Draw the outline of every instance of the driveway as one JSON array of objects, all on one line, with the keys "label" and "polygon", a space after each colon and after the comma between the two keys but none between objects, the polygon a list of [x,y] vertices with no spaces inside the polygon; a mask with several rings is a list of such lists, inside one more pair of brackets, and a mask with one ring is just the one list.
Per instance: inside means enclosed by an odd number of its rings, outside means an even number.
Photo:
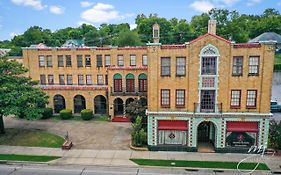
[{"label": "driveway", "polygon": [[92,121],[57,121],[43,120],[31,121],[9,117],[4,117],[5,128],[17,128],[34,129],[38,129],[50,132],[64,137],[68,131],[69,137],[73,142],[74,148],[83,149],[94,149],[99,150],[103,149],[112,150],[129,150],[130,137],[131,127],[131,123],[116,123],[112,122]]}]

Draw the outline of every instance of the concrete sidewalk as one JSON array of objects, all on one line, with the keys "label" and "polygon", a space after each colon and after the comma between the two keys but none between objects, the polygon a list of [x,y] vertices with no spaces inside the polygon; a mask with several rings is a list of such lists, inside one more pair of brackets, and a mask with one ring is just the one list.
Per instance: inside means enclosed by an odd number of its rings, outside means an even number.
[{"label": "concrete sidewalk", "polygon": [[[168,152],[160,151],[162,152],[143,151],[121,150],[98,150],[80,149],[62,150],[58,148],[44,148],[32,147],[10,146],[0,146],[0,154],[16,154],[37,155],[41,155],[60,156],[63,158],[56,160],[52,161],[48,164],[57,165],[92,165],[115,166],[120,166],[137,167],[138,165],[129,160],[130,158],[151,159],[176,160],[215,161],[225,161],[238,162],[245,158],[250,156],[247,154],[217,153],[208,153],[186,152]],[[281,163],[281,157],[273,156],[264,156],[261,161],[267,164],[271,170],[277,172],[281,172],[281,168],[279,166]],[[254,162],[257,160],[248,160],[248,162]]]}]

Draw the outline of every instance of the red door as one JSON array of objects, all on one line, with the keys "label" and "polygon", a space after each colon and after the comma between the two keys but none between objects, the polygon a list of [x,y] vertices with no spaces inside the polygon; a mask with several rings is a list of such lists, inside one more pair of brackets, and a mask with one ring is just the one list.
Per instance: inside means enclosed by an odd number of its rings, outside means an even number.
[{"label": "red door", "polygon": [[139,92],[147,92],[147,80],[145,79],[140,79],[139,82]]},{"label": "red door", "polygon": [[114,79],[114,92],[122,92],[122,79]]},{"label": "red door", "polygon": [[134,80],[135,79],[126,79],[126,91],[129,92],[134,92],[135,91],[134,88],[135,90]]}]

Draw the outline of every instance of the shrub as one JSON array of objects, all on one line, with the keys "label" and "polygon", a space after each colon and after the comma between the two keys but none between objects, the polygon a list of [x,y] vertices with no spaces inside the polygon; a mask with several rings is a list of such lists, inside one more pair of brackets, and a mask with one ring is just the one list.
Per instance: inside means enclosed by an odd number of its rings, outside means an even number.
[{"label": "shrub", "polygon": [[42,119],[47,119],[52,117],[53,115],[53,109],[51,108],[45,108],[43,113],[42,114],[41,120]]},{"label": "shrub", "polygon": [[277,64],[275,64],[274,67],[274,71],[281,71],[281,64],[279,63]]},{"label": "shrub", "polygon": [[272,121],[270,122],[269,135],[269,139],[268,137],[269,142],[269,146],[272,148],[277,149],[281,149],[281,122],[277,123],[276,121]]},{"label": "shrub", "polygon": [[66,120],[72,118],[72,110],[68,109],[64,109],[60,111],[60,117],[62,120]]},{"label": "shrub", "polygon": [[93,117],[93,110],[89,109],[83,109],[81,112],[81,118],[84,120],[91,120]]},{"label": "shrub", "polygon": [[144,146],[147,144],[147,134],[144,129],[143,127],[142,129],[142,117],[138,117],[137,116],[136,121],[133,125],[133,131],[131,135],[132,137],[132,145],[135,146],[139,147]]}]

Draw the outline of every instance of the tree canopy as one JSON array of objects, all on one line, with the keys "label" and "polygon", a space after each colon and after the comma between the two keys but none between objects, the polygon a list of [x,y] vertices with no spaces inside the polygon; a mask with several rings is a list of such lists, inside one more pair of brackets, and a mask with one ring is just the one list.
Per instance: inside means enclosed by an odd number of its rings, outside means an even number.
[{"label": "tree canopy", "polygon": [[245,42],[265,32],[275,32],[281,35],[281,16],[279,11],[268,7],[261,15],[239,14],[236,10],[232,11],[225,9],[213,9],[208,12],[193,16],[189,22],[185,19],[181,19],[173,18],[169,20],[165,18],[160,17],[156,14],[151,14],[147,16],[143,14],[136,15],[135,23],[137,24],[137,28],[131,31],[128,23],[114,24],[101,24],[98,28],[88,24],[83,24],[77,28],[69,27],[52,32],[51,30],[42,28],[38,26],[34,26],[29,28],[21,35],[16,36],[10,40],[0,41],[0,48],[12,48],[10,55],[21,55],[21,47],[26,47],[32,44],[44,43],[48,46],[60,47],[67,39],[84,39],[85,45],[88,46],[103,46],[110,45],[127,46],[144,45],[145,43],[152,42],[152,25],[157,22],[160,26],[160,42],[164,44],[182,44],[207,33],[207,26],[209,18],[217,20],[217,35],[236,42]]},{"label": "tree canopy", "polygon": [[0,58],[0,134],[4,133],[4,129],[3,116],[14,115],[24,118],[29,119],[33,119],[40,118],[42,113],[44,112],[45,106],[48,102],[48,98],[44,92],[40,89],[34,86],[39,82],[30,80],[32,79],[23,75],[28,71],[22,64],[15,61],[10,61],[6,58]]}]

